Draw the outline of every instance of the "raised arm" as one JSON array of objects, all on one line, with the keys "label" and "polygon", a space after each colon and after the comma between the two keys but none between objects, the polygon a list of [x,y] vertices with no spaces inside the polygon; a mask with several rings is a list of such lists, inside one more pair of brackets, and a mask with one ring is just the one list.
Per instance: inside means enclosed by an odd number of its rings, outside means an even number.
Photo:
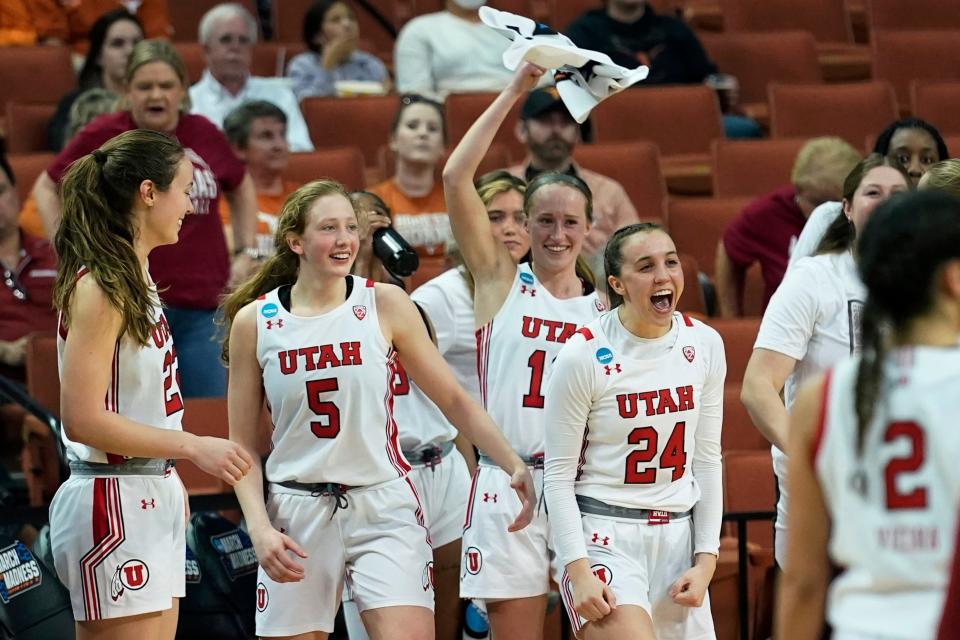
[{"label": "raised arm", "polygon": [[532,88],[543,73],[542,68],[526,63],[518,69],[511,82],[473,124],[451,154],[443,171],[444,192],[452,230],[466,265],[480,287],[494,280],[501,286],[509,287],[515,272],[515,266],[507,248],[493,238],[485,207],[474,187],[475,175],[497,132],[514,104]]},{"label": "raised arm", "polygon": [[279,582],[300,581],[304,575],[303,567],[289,556],[288,549],[305,558],[305,552],[289,537],[273,528],[268,516],[263,499],[263,481],[262,466],[257,448],[259,421],[263,406],[262,372],[256,356],[257,327],[255,304],[250,304],[238,312],[231,329],[228,399],[229,431],[230,439],[243,448],[254,461],[247,476],[235,485],[234,489],[241,506],[259,562],[272,580]]},{"label": "raised arm", "polygon": [[70,439],[96,449],[130,457],[189,459],[206,472],[232,485],[239,481],[250,468],[252,460],[242,449],[226,439],[211,437],[199,437],[187,432],[160,428],[139,423],[106,408],[103,401],[109,388],[114,354],[121,328],[121,317],[91,275],[80,279],[72,296],[69,328],[64,347],[61,380],[61,412],[66,432]]},{"label": "raised arm", "polygon": [[390,285],[376,284],[376,295],[378,314],[385,334],[394,346],[406,371],[412,379],[455,427],[511,476],[511,486],[517,491],[524,507],[508,529],[514,532],[525,527],[532,519],[535,496],[532,477],[526,465],[512,449],[500,431],[487,414],[456,381],[455,376],[429,337],[424,323],[414,305],[403,291]]},{"label": "raised arm", "polygon": [[57,185],[45,171],[40,173],[34,184],[32,192],[35,200],[38,212],[48,238],[52,239],[55,235],[60,223],[60,202]]}]

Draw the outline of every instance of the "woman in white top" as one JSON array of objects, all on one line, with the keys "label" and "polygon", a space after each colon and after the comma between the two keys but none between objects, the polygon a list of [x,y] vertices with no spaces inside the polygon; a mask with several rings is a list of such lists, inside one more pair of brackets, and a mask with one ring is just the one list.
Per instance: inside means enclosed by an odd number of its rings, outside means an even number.
[{"label": "woman in white top", "polygon": [[[452,154],[443,175],[452,229],[465,263],[475,281],[474,309],[478,336],[478,367],[483,403],[515,449],[540,476],[545,434],[543,390],[554,358],[561,346],[577,329],[597,316],[603,308],[591,283],[581,279],[576,268],[581,247],[590,227],[591,199],[589,188],[579,179],[565,174],[543,174],[529,184],[523,201],[530,236],[532,264],[517,264],[507,248],[492,237],[489,218],[474,186],[473,176],[512,105],[532,88],[544,70],[526,64],[519,69],[511,82],[472,126]],[[502,533],[511,506],[507,479],[481,455],[464,526],[460,597],[485,598],[495,637],[523,640],[541,638],[550,574],[549,535],[545,512],[539,512],[531,528],[511,536]]]},{"label": "woman in white top", "polygon": [[258,635],[324,639],[332,629],[345,576],[371,639],[418,639],[434,637],[431,554],[421,504],[407,473],[411,467],[399,451],[397,425],[392,412],[394,379],[401,359],[405,369],[456,426],[479,445],[492,450],[519,495],[520,513],[510,526],[523,529],[532,515],[533,486],[529,472],[484,412],[455,381],[429,337],[413,304],[401,289],[348,275],[358,249],[357,219],[352,205],[339,183],[315,181],[299,189],[284,203],[275,239],[276,254],[264,264],[258,274],[227,299],[225,313],[231,329],[224,350],[230,362],[229,408],[231,437],[251,451],[256,450],[258,417],[266,398],[274,422],[273,449],[265,467],[271,495],[263,505],[261,465],[254,463],[247,481],[235,487],[261,567],[257,598]]},{"label": "woman in white top", "polygon": [[[892,640],[933,640],[943,608],[958,606],[945,600],[960,493],[960,434],[955,425],[960,409],[960,200],[944,193],[922,192],[895,197],[877,209],[858,241],[859,270],[868,293],[862,314],[863,355],[846,359],[804,386],[797,396],[790,419],[790,520],[800,535],[789,536],[788,565],[780,597],[778,638],[818,639],[825,619],[831,624],[835,638],[888,638]],[[844,569],[833,578],[832,566]]]},{"label": "woman in white top", "polygon": [[604,252],[613,309],[587,325],[565,344],[557,358],[548,387],[545,487],[559,567],[561,594],[578,637],[589,639],[693,640],[715,638],[707,591],[716,566],[722,513],[721,432],[723,392],[726,369],[722,340],[714,330],[675,311],[684,287],[683,274],[674,242],[661,227],[648,222],[623,227],[612,235]]},{"label": "woman in white top", "polygon": [[855,238],[877,205],[892,194],[910,189],[904,172],[882,156],[871,154],[853,169],[844,182],[843,216],[837,218],[822,241],[817,255],[802,259],[789,269],[766,311],[742,383],[741,398],[755,425],[773,446],[773,466],[779,482],[780,495],[777,507],[775,555],[777,563],[783,566],[786,540],[786,458],[783,453],[787,437],[788,414],[799,386],[806,379],[821,372],[842,358],[859,351],[859,327],[865,292],[856,270],[856,259],[853,247]]}]

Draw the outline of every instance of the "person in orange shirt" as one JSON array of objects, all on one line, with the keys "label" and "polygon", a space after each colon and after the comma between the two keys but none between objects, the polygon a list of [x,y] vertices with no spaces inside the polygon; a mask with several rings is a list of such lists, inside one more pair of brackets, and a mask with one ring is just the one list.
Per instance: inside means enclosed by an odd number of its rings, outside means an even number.
[{"label": "person in orange shirt", "polygon": [[27,0],[3,0],[0,4],[0,46],[20,46],[69,44],[78,54],[86,52],[91,29],[100,16],[118,8],[126,8],[136,16],[142,25],[147,38],[169,38],[172,34],[167,0]]},{"label": "person in orange shirt", "polygon": [[[256,246],[260,254],[265,257],[273,254],[273,239],[278,215],[288,195],[300,187],[299,183],[284,180],[283,175],[288,165],[290,149],[286,139],[287,117],[279,107],[268,101],[252,101],[240,105],[228,114],[224,122],[224,133],[237,155],[246,165],[255,187],[258,206],[256,237]],[[224,200],[221,204],[221,216],[229,240],[230,209]]]},{"label": "person in orange shirt", "polygon": [[69,42],[76,52],[85,52],[87,48],[90,32],[95,22],[103,14],[121,7],[126,8],[137,17],[143,27],[145,37],[151,39],[159,38],[169,39],[172,33],[167,0],[141,0],[132,2],[119,0],[56,0],[65,15],[69,31]]},{"label": "person in orange shirt", "polygon": [[394,119],[389,145],[396,158],[395,176],[369,189],[384,201],[391,212],[394,229],[416,249],[420,257],[420,267],[411,279],[413,288],[445,270],[444,245],[452,236],[441,182],[437,178],[437,170],[446,144],[445,119],[442,105],[419,95],[411,94],[400,97],[400,106]]},{"label": "person in orange shirt", "polygon": [[66,17],[58,0],[3,0],[0,4],[0,46],[60,45],[66,42],[70,36]]}]

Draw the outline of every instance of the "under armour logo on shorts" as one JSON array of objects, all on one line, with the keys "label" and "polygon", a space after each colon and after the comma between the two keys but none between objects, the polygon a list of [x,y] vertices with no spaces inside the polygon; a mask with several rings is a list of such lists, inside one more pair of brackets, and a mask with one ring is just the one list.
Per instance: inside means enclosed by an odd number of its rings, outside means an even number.
[{"label": "under armour logo on shorts", "polygon": [[155,499],[151,498],[151,500],[141,499],[141,509],[144,510],[151,509],[155,509],[156,505],[155,503]]},{"label": "under armour logo on shorts", "polygon": [[591,541],[596,544],[597,543],[601,544],[604,546],[608,546],[610,540],[609,536],[600,536],[598,532],[593,532]]},{"label": "under armour logo on shorts", "polygon": [[497,503],[497,498],[498,494],[495,493],[491,494],[485,492],[483,495],[483,502],[488,502],[493,501],[491,502]]}]

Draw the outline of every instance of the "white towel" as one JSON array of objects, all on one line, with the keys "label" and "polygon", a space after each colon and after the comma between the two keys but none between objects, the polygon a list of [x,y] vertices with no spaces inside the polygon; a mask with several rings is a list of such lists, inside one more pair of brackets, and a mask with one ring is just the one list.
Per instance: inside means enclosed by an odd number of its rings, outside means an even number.
[{"label": "white towel", "polygon": [[645,65],[631,69],[615,64],[606,54],[578,47],[566,36],[543,24],[522,16],[484,6],[480,8],[479,13],[482,22],[513,41],[503,55],[503,61],[506,68],[514,71],[524,60],[544,68],[555,70],[554,77],[559,94],[570,113],[579,124],[585,121],[591,111],[599,102],[647,77],[649,70]]}]

